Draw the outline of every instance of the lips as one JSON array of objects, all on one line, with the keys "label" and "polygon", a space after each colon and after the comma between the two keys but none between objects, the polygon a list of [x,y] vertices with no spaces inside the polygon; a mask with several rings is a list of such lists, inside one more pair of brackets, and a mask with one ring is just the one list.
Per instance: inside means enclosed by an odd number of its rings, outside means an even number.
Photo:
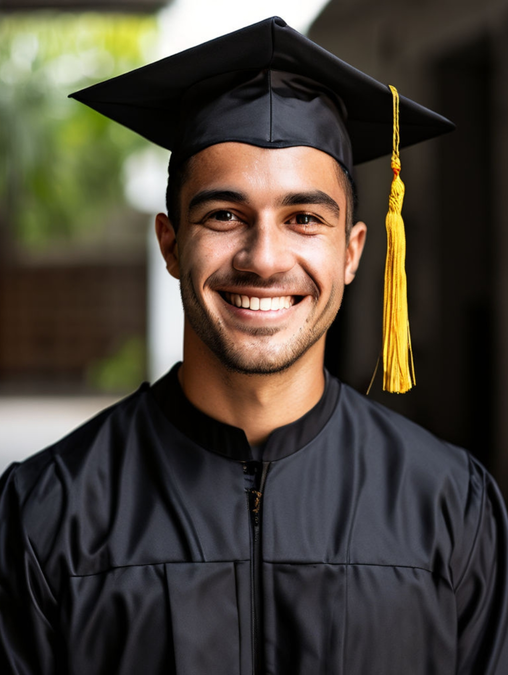
[{"label": "lips", "polygon": [[275,311],[288,309],[298,301],[297,296],[279,296],[267,297],[247,296],[247,295],[225,292],[221,294],[228,303],[237,307],[254,311]]}]

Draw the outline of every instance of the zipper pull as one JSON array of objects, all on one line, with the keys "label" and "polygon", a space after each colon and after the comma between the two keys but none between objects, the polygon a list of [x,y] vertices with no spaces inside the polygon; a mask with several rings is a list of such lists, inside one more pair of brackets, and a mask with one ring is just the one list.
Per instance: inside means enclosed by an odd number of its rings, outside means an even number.
[{"label": "zipper pull", "polygon": [[251,490],[250,493],[252,495],[253,499],[252,512],[257,515],[259,512],[260,507],[261,503],[262,492],[255,490]]}]

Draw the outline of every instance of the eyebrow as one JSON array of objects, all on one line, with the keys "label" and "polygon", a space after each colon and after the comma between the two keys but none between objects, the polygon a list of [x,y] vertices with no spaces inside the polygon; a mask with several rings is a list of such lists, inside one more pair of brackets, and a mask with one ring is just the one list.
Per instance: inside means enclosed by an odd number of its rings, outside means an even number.
[{"label": "eyebrow", "polygon": [[[280,202],[280,206],[294,206],[307,204],[316,205],[322,205],[329,209],[336,217],[340,217],[340,208],[337,202],[326,193],[320,190],[314,190],[306,192],[296,192],[285,195]],[[199,191],[190,201],[188,209],[189,213],[198,206],[213,201],[222,201],[241,204],[247,204],[249,200],[246,194],[238,191],[230,190],[216,190],[215,189]]]},{"label": "eyebrow", "polygon": [[286,195],[283,199],[281,203],[284,206],[293,206],[307,204],[318,205],[322,205],[328,208],[338,218],[340,215],[340,208],[337,202],[327,194],[319,189],[307,192],[299,192]]},{"label": "eyebrow", "polygon": [[211,201],[223,201],[237,203],[247,203],[248,201],[247,195],[241,192],[230,190],[204,190],[196,194],[190,201],[188,209],[189,213],[198,206]]}]

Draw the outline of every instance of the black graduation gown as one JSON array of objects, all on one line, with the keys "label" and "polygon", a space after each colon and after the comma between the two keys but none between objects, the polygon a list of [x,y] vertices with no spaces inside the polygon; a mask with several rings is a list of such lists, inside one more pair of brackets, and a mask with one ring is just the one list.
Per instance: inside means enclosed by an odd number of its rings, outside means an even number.
[{"label": "black graduation gown", "polygon": [[175,369],[152,387],[145,386],[42,453],[12,467],[2,476],[0,506],[0,670],[1,674],[149,675],[277,675],[506,675],[508,671],[508,620],[507,523],[503,502],[492,479],[470,455],[439,440],[407,420],[370,401],[328,376],[325,394],[315,408],[299,420],[272,433],[265,447],[262,465],[253,461],[244,432],[213,420],[191,406],[180,393]]}]

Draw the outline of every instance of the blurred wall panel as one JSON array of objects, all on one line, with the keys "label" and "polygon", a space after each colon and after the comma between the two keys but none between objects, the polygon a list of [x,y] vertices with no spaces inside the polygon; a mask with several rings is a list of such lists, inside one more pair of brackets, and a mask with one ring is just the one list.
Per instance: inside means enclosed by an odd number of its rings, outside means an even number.
[{"label": "blurred wall panel", "polygon": [[87,370],[93,361],[111,356],[126,341],[135,336],[144,338],[146,330],[146,265],[110,263],[49,266],[4,266],[0,271],[0,373],[1,387],[13,391],[22,389],[24,385],[31,391],[39,389],[50,391],[65,385],[81,391],[86,386]]}]

